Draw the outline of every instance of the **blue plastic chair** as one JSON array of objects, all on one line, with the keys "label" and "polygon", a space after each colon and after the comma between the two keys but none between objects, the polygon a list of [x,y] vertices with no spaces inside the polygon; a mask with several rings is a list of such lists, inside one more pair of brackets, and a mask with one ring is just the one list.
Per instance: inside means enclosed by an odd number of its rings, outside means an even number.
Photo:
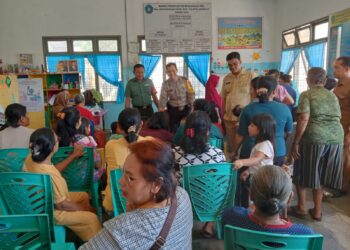
[{"label": "blue plastic chair", "polygon": [[230,207],[234,205],[234,200],[236,189],[236,183],[237,171],[233,169],[232,164],[228,163],[220,163],[216,164],[207,164],[187,166],[183,167],[183,186],[188,193],[192,204],[194,219],[204,222],[216,221],[217,225],[217,235],[218,239],[221,239],[221,219],[223,210],[227,207]]},{"label": "blue plastic chair", "polygon": [[23,165],[25,160],[29,154],[29,149],[27,148],[13,148],[11,149],[0,149],[0,172],[22,172]]},{"label": "blue plastic chair", "polygon": [[52,239],[58,243],[64,243],[65,241],[66,231],[64,226],[56,225],[54,223],[54,212],[52,184],[50,175],[32,173],[20,172],[13,173],[10,172],[6,173],[0,173],[0,202],[1,210],[3,215],[46,214],[49,216],[50,230],[52,233]]},{"label": "blue plastic chair", "polygon": [[321,250],[323,243],[323,236],[319,234],[307,235],[299,235],[279,234],[257,231],[246,229],[241,228],[228,225],[225,225],[224,232],[224,250],[269,250],[273,249],[284,250]]},{"label": "blue plastic chair", "polygon": [[20,215],[0,216],[0,249],[27,249],[25,250],[37,249],[68,250],[74,250],[75,248],[74,243],[51,243],[50,233],[49,228],[49,222],[48,215],[44,214],[40,215]]},{"label": "blue plastic chair", "polygon": [[223,139],[216,138],[210,137],[208,141],[209,144],[217,148],[222,149],[223,149]]},{"label": "blue plastic chair", "polygon": [[[92,205],[96,210],[98,214],[100,221],[102,221],[102,211],[99,206],[98,199],[99,199],[98,188],[99,182],[94,183],[94,169],[95,165],[93,152],[93,148],[84,147],[84,155],[72,161],[61,173],[67,182],[68,188],[70,192],[87,192],[91,194]],[[67,158],[75,149],[72,147],[60,147],[57,152],[53,155],[52,159],[52,163],[55,164],[60,162]]]},{"label": "blue plastic chair", "polygon": [[122,169],[115,169],[110,172],[110,179],[112,196],[112,200],[114,211],[114,217],[116,217],[122,213],[125,213],[126,209],[126,200],[122,195],[119,181],[123,174],[123,173]]}]

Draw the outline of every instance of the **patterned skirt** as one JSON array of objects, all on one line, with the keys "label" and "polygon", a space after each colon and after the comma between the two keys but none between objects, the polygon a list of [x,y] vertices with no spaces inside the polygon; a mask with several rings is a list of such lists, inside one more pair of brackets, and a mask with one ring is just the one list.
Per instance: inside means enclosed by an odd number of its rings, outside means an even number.
[{"label": "patterned skirt", "polygon": [[342,185],[343,171],[343,144],[301,144],[299,148],[299,152],[301,157],[295,162],[293,173],[293,182],[297,185],[308,188],[317,189],[323,186],[332,188],[336,189],[340,189]]}]

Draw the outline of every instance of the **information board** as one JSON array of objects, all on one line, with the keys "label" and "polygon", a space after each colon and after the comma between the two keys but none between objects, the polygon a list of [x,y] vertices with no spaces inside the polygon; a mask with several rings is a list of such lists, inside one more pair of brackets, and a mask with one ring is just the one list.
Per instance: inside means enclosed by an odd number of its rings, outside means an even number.
[{"label": "information board", "polygon": [[211,52],[212,44],[212,35],[211,3],[197,3],[175,4],[156,4],[148,3],[144,5],[144,17],[145,33],[147,53],[157,54],[158,53],[172,53],[195,52]]}]

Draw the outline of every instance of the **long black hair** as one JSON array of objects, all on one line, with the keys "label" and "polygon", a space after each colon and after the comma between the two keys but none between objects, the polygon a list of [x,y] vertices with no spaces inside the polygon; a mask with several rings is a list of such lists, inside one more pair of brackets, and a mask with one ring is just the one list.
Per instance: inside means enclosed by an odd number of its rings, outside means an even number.
[{"label": "long black hair", "polygon": [[194,154],[201,154],[208,151],[209,147],[208,146],[209,133],[211,124],[208,114],[203,111],[194,111],[186,118],[185,129],[185,133],[180,144],[180,148],[181,147],[185,153]]},{"label": "long black hair", "polygon": [[276,88],[277,86],[277,82],[275,78],[271,76],[262,76],[258,78],[257,88],[256,93],[257,91],[257,96],[259,100],[260,103],[264,103],[269,101],[269,98],[272,93]]},{"label": "long black hair", "polygon": [[140,114],[138,110],[134,108],[125,108],[119,115],[118,119],[118,123],[123,131],[124,131],[126,135],[125,138],[129,143],[131,143],[137,140],[138,136],[137,132],[139,131],[141,124],[141,118]]},{"label": "long black hair", "polygon": [[78,130],[77,133],[81,134],[82,135],[88,136],[90,135],[86,133],[86,129],[90,126],[90,120],[85,117],[81,117],[81,125]]},{"label": "long black hair", "polygon": [[31,151],[31,157],[33,161],[39,163],[45,160],[50,154],[54,150],[55,142],[56,144],[54,131],[48,128],[41,128],[36,130],[31,134],[29,142],[29,147]]},{"label": "long black hair", "polygon": [[256,115],[252,117],[251,123],[255,125],[258,128],[259,132],[257,136],[256,137],[256,143],[259,143],[268,140],[272,143],[274,150],[276,149],[276,123],[273,117],[270,115],[266,113],[262,113]]},{"label": "long black hair", "polygon": [[64,108],[60,113],[62,114],[59,121],[58,122],[57,130],[57,134],[59,138],[59,145],[60,147],[69,146],[74,142],[75,136],[78,132],[78,129],[75,127],[78,123],[80,118],[80,114],[78,110],[74,107],[67,107],[69,108]]},{"label": "long black hair", "polygon": [[25,106],[18,103],[14,103],[9,105],[8,105],[5,110],[5,120],[6,120],[5,124],[1,127],[0,131],[4,130],[5,128],[10,127],[16,128],[20,126],[19,122],[21,118],[22,117],[26,116],[27,112],[27,110]]}]

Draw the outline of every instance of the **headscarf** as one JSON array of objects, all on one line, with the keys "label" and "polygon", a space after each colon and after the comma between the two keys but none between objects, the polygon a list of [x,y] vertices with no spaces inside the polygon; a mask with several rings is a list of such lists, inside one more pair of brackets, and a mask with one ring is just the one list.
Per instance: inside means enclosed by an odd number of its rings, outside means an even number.
[{"label": "headscarf", "polygon": [[214,75],[214,74],[210,76],[207,82],[205,87],[206,91],[205,95],[205,99],[212,103],[214,103],[218,106],[221,111],[222,107],[222,101],[221,97],[218,92],[216,88],[219,82],[220,77],[218,75]]},{"label": "headscarf", "polygon": [[54,128],[55,126],[58,118],[57,117],[61,110],[68,106],[69,101],[69,97],[70,95],[68,91],[61,91],[61,92],[57,94],[54,101],[53,110],[53,116]]}]

